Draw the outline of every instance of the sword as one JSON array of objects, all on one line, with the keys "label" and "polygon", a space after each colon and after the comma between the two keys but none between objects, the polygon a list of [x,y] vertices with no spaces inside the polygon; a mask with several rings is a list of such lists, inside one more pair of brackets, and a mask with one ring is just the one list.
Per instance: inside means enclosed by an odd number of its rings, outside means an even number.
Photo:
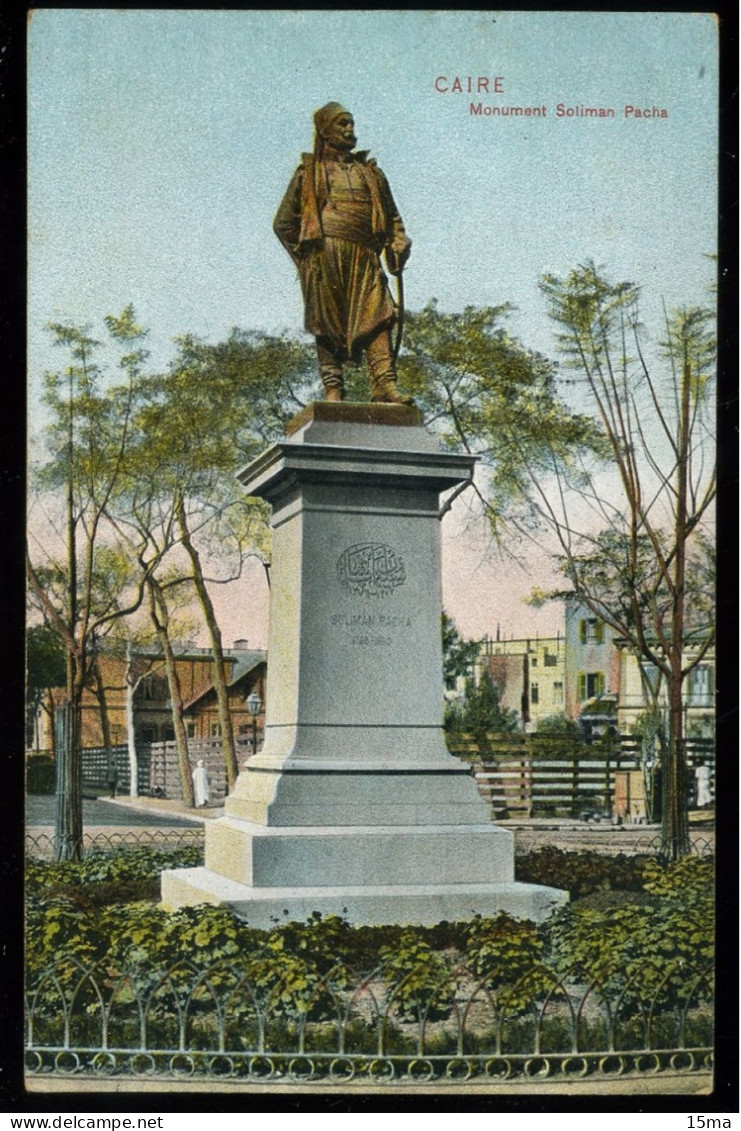
[{"label": "sword", "polygon": [[396,276],[396,282],[397,298],[396,302],[397,316],[397,327],[396,338],[392,354],[394,363],[396,363],[401,345],[404,322],[404,296],[403,273],[400,268]]}]

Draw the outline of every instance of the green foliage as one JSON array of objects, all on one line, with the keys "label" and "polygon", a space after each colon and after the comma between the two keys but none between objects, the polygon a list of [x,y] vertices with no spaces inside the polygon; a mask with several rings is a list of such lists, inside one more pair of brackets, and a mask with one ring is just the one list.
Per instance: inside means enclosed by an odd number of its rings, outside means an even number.
[{"label": "green foliage", "polygon": [[168,868],[197,866],[203,863],[203,849],[198,846],[189,846],[174,850],[161,849],[144,846],[110,852],[91,852],[80,862],[48,862],[36,860],[28,860],[26,868],[27,892],[40,897],[44,892],[59,888],[84,889],[91,885],[100,884],[119,885],[157,879],[163,869]]},{"label": "green foliage", "polygon": [[469,675],[473,664],[478,656],[479,646],[476,641],[463,639],[458,631],[454,622],[443,610],[442,617],[443,674],[445,687],[453,690],[459,677],[465,677]]},{"label": "green foliage", "polygon": [[551,980],[541,964],[544,956],[543,940],[535,924],[529,921],[516,919],[503,911],[492,918],[476,917],[466,929],[465,958],[466,964],[489,989],[497,992],[497,1004],[510,1017],[528,1008],[538,995],[548,991]]},{"label": "green foliage", "polygon": [[556,366],[542,355],[528,349],[507,330],[507,321],[513,310],[509,304],[478,308],[472,306],[455,313],[442,312],[434,298],[420,311],[407,313],[403,348],[399,361],[400,380],[424,411],[427,424],[437,430],[444,445],[477,453],[489,471],[488,496],[490,521],[496,532],[509,515],[522,509],[532,490],[532,477],[552,472],[554,460],[578,475],[578,456],[594,445],[596,432],[590,419],[571,412],[555,391]]},{"label": "green foliage", "polygon": [[452,703],[446,711],[445,726],[448,731],[458,731],[472,734],[475,740],[479,742],[484,741],[488,733],[515,733],[519,728],[519,717],[515,711],[502,709],[499,699],[499,690],[485,671],[477,684],[471,679],[467,680],[465,698],[462,705]]},{"label": "green foliage", "polygon": [[64,686],[66,677],[66,650],[58,632],[50,624],[43,623],[29,627],[26,637],[27,694],[30,703],[38,704],[46,689]]},{"label": "green foliage", "polygon": [[[194,972],[208,972],[195,998],[195,1017],[212,1010],[211,992],[229,993],[231,1022],[238,1041],[255,1042],[258,1023],[294,1027],[306,1021],[331,1023],[337,1016],[337,998],[380,966],[392,1017],[421,1026],[450,1017],[463,969],[470,972],[514,1026],[506,1040],[528,1044],[528,1031],[515,1028],[557,985],[558,978],[595,985],[619,998],[624,1023],[640,1025],[647,1003],[655,999],[657,1010],[670,1010],[707,997],[707,988],[686,977],[686,969],[700,970],[713,954],[713,866],[710,860],[691,857],[666,867],[652,858],[614,857],[546,849],[517,858],[517,880],[566,888],[578,896],[620,889],[634,894],[634,902],[598,908],[589,899],[564,906],[541,927],[503,913],[465,923],[441,923],[431,927],[354,927],[338,916],[313,915],[305,922],[283,922],[268,931],[251,927],[225,907],[197,906],[169,913],[147,901],[96,906],[64,894],[156,876],[161,868],[199,862],[197,850],[181,850],[176,854],[151,849],[92,856],[80,864],[29,864],[27,946],[29,972],[35,975],[55,963],[55,981],[46,981],[38,1007],[51,1019],[59,1015],[59,994],[79,994],[80,968],[94,967],[105,982],[126,981],[129,995],[147,993],[152,1024],[162,1024],[162,1040],[171,1040],[176,1007],[192,990]],[[88,1017],[100,1010],[91,988],[84,990]],[[399,1032],[400,1049],[408,1038]]]},{"label": "green foliage", "polygon": [[581,738],[581,733],[578,723],[574,720],[568,718],[562,713],[542,717],[537,721],[536,732],[542,734],[565,736],[577,739]]},{"label": "green foliage", "polygon": [[689,856],[673,864],[663,865],[652,858],[644,866],[644,890],[687,908],[696,907],[701,916],[712,912],[714,897],[714,864],[711,859],[694,856]]},{"label": "green foliage", "polygon": [[681,1003],[693,989],[682,972],[688,967],[696,970],[712,960],[714,949],[714,931],[712,865],[708,860],[688,857],[665,867],[652,860],[644,864],[644,890],[660,898],[651,906],[632,905],[603,910],[573,904],[562,908],[546,925],[550,958],[563,974],[597,984],[608,990],[628,980],[630,984],[625,996],[626,1006],[655,996],[658,1004],[668,1007]]},{"label": "green foliage", "polygon": [[552,886],[570,892],[572,899],[580,898],[596,892],[612,890],[635,892],[643,890],[644,869],[652,858],[647,856],[605,855],[593,852],[568,852],[553,846],[547,846],[535,851],[515,857],[515,872],[517,880],[521,882]]},{"label": "green foliage", "polygon": [[[362,933],[362,929],[353,928],[346,920],[336,915],[325,916],[315,911],[305,922],[293,921],[278,926],[270,932],[270,944],[271,950],[290,952],[302,958],[323,974],[333,971],[335,981],[344,980],[348,966],[355,970],[364,968],[358,962],[360,952],[358,935]],[[376,957],[372,952],[371,961]]]},{"label": "green foliage", "polygon": [[53,897],[42,904],[37,897],[29,896],[27,903],[26,928],[26,945],[27,967],[31,974],[48,967],[59,955],[69,955],[85,964],[91,964],[101,958],[105,952],[105,941],[94,918],[78,907],[70,900],[61,896]]},{"label": "green foliage", "polygon": [[383,947],[380,954],[383,965],[384,974],[391,986],[391,995],[396,1007],[403,1018],[421,1023],[447,1017],[451,1011],[455,990],[455,984],[449,964],[442,954],[435,952],[419,930],[406,929],[393,948]]}]

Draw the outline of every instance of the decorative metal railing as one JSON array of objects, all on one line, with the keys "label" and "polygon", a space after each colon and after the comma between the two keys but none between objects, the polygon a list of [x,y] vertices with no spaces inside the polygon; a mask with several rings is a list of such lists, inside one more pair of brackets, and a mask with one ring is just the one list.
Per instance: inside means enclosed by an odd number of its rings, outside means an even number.
[{"label": "decorative metal railing", "polygon": [[307,966],[302,978],[294,965],[262,965],[253,957],[200,969],[187,961],[159,971],[143,963],[122,972],[84,964],[73,958],[62,958],[32,978],[27,989],[27,1069],[30,1074],[108,1077],[223,1078],[303,1084],[313,1080],[338,1083],[498,1081],[520,1078],[538,1082],[594,1077],[607,1078],[631,1074],[706,1074],[712,1067],[712,969],[691,969],[680,962],[585,984],[541,964],[505,985],[495,970],[482,978],[464,966],[451,966],[431,980],[421,967],[394,981],[380,967],[363,977],[350,976],[341,965],[321,976]]},{"label": "decorative metal railing", "polygon": [[[205,837],[204,825],[194,823],[191,827],[160,827],[154,826],[135,828],[121,827],[120,831],[103,833],[85,831],[83,835],[83,849],[86,854],[93,851],[112,851],[143,846],[157,848],[176,849],[193,845],[203,845]],[[26,829],[25,842],[27,856],[39,859],[52,859],[54,852],[54,833],[34,832],[32,826]]]},{"label": "decorative metal railing", "polygon": [[[112,832],[84,832],[83,845],[85,853],[93,851],[110,851],[141,846],[172,849],[205,843],[204,826],[194,823],[192,827],[155,827],[125,828]],[[661,837],[655,833],[637,834],[635,830],[622,837],[617,833],[604,832],[594,827],[586,827],[582,830],[559,830],[555,843],[565,850],[589,850],[604,854],[657,855],[661,848]],[[52,859],[54,850],[54,833],[34,831],[31,825],[26,831],[25,841],[27,856],[39,859]],[[515,849],[517,856],[544,846],[544,830],[520,828],[517,833]],[[713,856],[715,852],[714,836],[692,831],[689,849],[693,855]],[[570,844],[577,838],[579,843]]]}]

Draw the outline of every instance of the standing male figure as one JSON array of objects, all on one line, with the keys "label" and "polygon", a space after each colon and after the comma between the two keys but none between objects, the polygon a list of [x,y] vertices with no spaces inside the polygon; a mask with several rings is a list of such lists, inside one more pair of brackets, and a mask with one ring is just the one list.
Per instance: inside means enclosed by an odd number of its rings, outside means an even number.
[{"label": "standing male figure", "polygon": [[106,780],[109,790],[109,795],[112,800],[116,798],[118,778],[118,769],[115,754],[109,753],[107,761]]},{"label": "standing male figure", "polygon": [[365,152],[353,152],[356,142],[353,116],[338,103],[332,101],[314,114],[315,133],[314,152],[302,154],[301,164],[290,183],[274,220],[274,231],[298,268],[305,308],[305,329],[315,335],[320,373],[326,400],[341,401],[344,395],[343,362],[356,362],[364,350],[371,378],[371,399],[375,402],[414,404],[412,399],[398,391],[390,330],[397,317],[379,255],[384,252],[389,272],[400,274],[412,247],[384,174]]}]

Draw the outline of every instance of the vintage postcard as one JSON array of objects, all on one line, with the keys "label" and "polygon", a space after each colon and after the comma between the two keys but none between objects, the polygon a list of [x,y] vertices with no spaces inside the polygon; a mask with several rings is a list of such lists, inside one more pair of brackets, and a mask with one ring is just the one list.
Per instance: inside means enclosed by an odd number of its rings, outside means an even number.
[{"label": "vintage postcard", "polygon": [[26,769],[27,929],[26,1097],[94,1105],[113,1092],[249,1105],[261,1097],[469,1098],[495,1107],[552,1096],[613,1097],[615,1113],[681,1098],[689,1111],[723,1085],[714,1066],[714,874],[716,821],[715,471],[719,24],[710,12],[59,9],[34,10],[28,21],[28,281],[29,441]]}]

